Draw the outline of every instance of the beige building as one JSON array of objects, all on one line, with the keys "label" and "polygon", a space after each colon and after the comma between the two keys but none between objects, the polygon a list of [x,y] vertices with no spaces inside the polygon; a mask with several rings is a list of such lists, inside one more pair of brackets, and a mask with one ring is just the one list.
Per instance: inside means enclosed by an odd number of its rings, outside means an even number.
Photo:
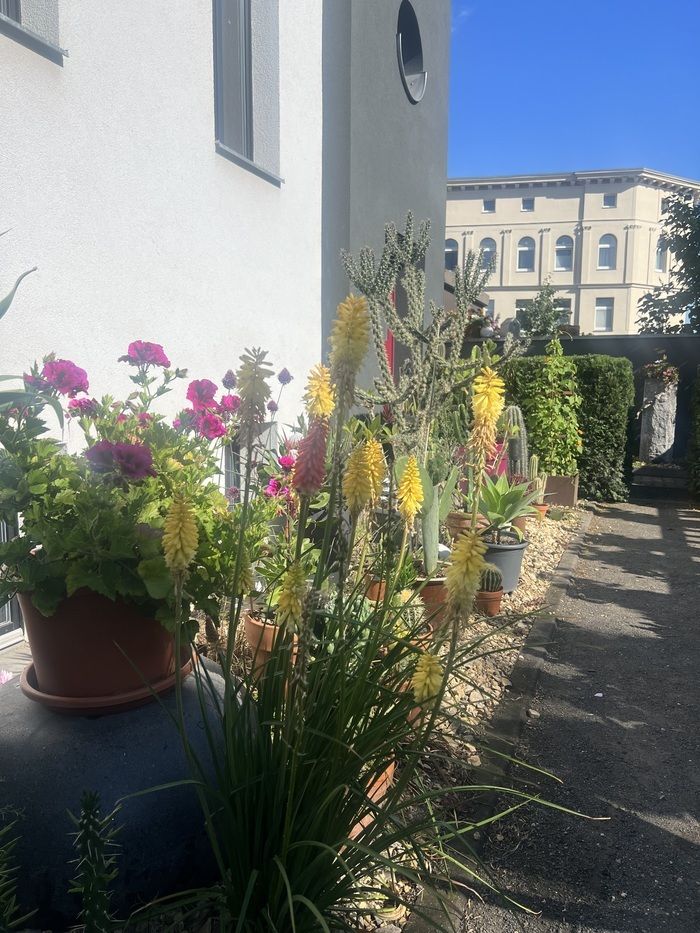
[{"label": "beige building", "polygon": [[484,263],[494,256],[495,267],[487,287],[490,313],[501,322],[514,317],[548,279],[556,289],[564,320],[579,326],[581,333],[637,333],[637,307],[640,297],[666,279],[670,259],[661,238],[663,203],[671,195],[700,198],[700,182],[641,168],[609,171],[587,171],[574,173],[452,179],[447,186],[445,261],[448,271],[462,260],[466,250],[483,250]]}]

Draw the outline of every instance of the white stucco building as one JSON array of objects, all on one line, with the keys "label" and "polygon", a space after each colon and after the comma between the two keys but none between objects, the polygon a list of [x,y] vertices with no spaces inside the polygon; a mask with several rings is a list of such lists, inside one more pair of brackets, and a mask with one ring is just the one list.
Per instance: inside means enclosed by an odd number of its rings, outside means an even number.
[{"label": "white stucco building", "polygon": [[[378,9],[362,0],[194,0],[184,4],[155,0],[0,0],[0,233],[0,294],[26,269],[38,265],[38,272],[26,279],[0,329],[0,372],[18,372],[51,349],[88,369],[93,393],[129,387],[117,358],[133,338],[163,343],[173,363],[187,368],[192,376],[219,379],[247,345],[264,346],[276,367],[287,366],[296,377],[286,393],[283,412],[297,412],[306,370],[323,356],[334,307],[348,290],[338,258],[340,249],[382,244],[384,221],[402,221],[408,209],[432,220],[437,239],[430,279],[434,297],[441,297],[450,6],[438,0],[385,0]],[[408,89],[426,73],[419,100],[411,98]],[[419,164],[396,156],[411,143]],[[397,57],[397,36],[403,32],[403,57]]]},{"label": "white stucco building", "polygon": [[503,321],[516,315],[548,279],[556,289],[563,319],[580,327],[581,333],[636,333],[638,300],[668,276],[669,258],[661,236],[664,201],[671,195],[699,198],[700,183],[649,169],[622,169],[553,174],[453,179],[447,182],[446,267],[461,259],[467,249],[484,250],[484,260],[495,259],[494,271],[487,286],[491,313]]}]

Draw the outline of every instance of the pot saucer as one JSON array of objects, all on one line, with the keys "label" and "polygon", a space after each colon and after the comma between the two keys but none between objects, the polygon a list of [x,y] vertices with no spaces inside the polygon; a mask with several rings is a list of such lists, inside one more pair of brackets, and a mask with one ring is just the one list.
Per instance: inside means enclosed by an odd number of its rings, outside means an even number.
[{"label": "pot saucer", "polygon": [[[34,666],[31,662],[20,675],[20,689],[27,698],[44,706],[52,711],[69,715],[96,716],[121,712],[144,705],[153,699],[153,693],[160,695],[175,686],[176,674],[171,674],[152,684],[143,686],[129,691],[103,696],[81,697],[68,697],[49,694],[40,690],[37,683]],[[181,668],[182,678],[186,677],[192,670],[192,659],[188,658]]]}]

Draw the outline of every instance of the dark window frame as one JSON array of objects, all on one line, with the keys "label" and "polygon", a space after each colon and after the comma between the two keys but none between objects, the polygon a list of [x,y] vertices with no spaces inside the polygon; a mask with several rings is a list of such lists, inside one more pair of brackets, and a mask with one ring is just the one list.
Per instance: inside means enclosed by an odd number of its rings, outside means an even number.
[{"label": "dark window frame", "polygon": [[[249,162],[254,163],[252,79],[252,68],[251,64],[252,52],[251,21],[250,0],[213,0],[214,66],[215,96],[215,136],[217,145],[223,146],[228,152],[234,153]],[[240,26],[239,44],[241,95],[240,125],[238,129],[242,143],[240,150],[226,135],[225,106],[225,90],[223,84],[224,34],[223,19],[226,14],[226,6],[230,3],[237,7]]]},{"label": "dark window frame", "polygon": [[[26,48],[62,67],[64,63],[64,58],[68,53],[63,49],[29,29],[21,23],[21,1],[17,0],[17,8],[19,16],[19,20],[7,15],[0,10],[0,35],[4,35]],[[10,5],[8,1],[5,8],[10,9]]]}]

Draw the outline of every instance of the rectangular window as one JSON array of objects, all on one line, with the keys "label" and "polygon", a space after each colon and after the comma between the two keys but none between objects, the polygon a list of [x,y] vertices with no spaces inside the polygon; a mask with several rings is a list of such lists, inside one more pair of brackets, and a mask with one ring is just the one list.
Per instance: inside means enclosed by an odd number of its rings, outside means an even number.
[{"label": "rectangular window", "polygon": [[215,0],[214,7],[215,122],[216,140],[226,148],[253,162],[253,137],[250,0]]},{"label": "rectangular window", "polygon": [[483,199],[483,203],[482,212],[487,213],[494,213],[496,208],[495,207],[495,199]]},{"label": "rectangular window", "polygon": [[531,303],[529,299],[525,300],[516,300],[515,305],[515,313],[516,319],[521,325],[525,323],[527,319],[527,314],[528,308]]},{"label": "rectangular window", "polygon": [[535,203],[534,197],[523,197],[521,200],[521,211],[526,212],[530,212],[534,211]]},{"label": "rectangular window", "polygon": [[617,193],[607,193],[603,195],[603,208],[617,208]]},{"label": "rectangular window", "polygon": [[597,298],[595,306],[595,313],[594,332],[610,332],[613,328],[614,299],[610,298]]},{"label": "rectangular window", "polygon": [[21,11],[20,0],[0,0],[0,13],[18,23],[21,23]]},{"label": "rectangular window", "polygon": [[558,323],[562,325],[569,324],[571,320],[571,299],[557,299],[555,305],[556,310],[559,314]]}]

